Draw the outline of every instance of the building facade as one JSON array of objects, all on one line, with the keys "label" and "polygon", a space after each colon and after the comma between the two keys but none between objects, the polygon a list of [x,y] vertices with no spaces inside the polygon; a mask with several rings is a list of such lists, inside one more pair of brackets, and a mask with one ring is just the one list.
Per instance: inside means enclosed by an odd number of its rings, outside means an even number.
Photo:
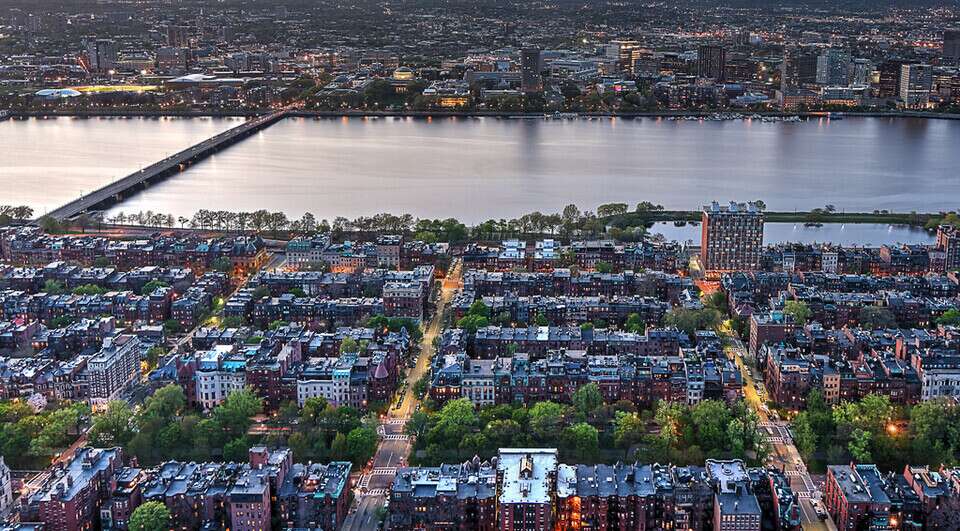
[{"label": "building facade", "polygon": [[760,268],[763,239],[763,214],[756,203],[731,203],[727,206],[722,206],[715,202],[702,209],[701,260],[704,267],[708,272],[741,271],[756,270]]}]

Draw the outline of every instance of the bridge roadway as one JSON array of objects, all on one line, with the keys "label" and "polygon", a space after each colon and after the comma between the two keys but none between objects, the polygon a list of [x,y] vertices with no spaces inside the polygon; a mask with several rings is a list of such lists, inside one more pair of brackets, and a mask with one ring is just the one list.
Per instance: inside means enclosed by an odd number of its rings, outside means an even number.
[{"label": "bridge roadway", "polygon": [[59,220],[68,219],[87,211],[104,208],[122,200],[126,194],[140,190],[147,186],[181,171],[186,167],[207,157],[277,122],[287,115],[288,110],[283,109],[259,117],[227,130],[129,175],[82,196],[48,213],[52,217]]}]

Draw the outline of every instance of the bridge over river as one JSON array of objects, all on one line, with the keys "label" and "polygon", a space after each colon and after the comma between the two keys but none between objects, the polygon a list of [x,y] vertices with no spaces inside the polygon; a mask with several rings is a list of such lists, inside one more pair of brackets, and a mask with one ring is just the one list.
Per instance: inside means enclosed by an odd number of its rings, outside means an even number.
[{"label": "bridge over river", "polygon": [[263,115],[216,135],[177,153],[78,198],[52,211],[47,214],[58,220],[69,219],[85,212],[104,209],[157,182],[182,171],[191,165],[268,127],[287,116],[288,110],[284,109]]}]

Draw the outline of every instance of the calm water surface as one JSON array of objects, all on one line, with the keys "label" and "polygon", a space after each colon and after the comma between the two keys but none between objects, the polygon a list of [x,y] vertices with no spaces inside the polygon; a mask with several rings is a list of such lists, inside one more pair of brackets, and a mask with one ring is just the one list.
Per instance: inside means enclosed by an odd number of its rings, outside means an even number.
[{"label": "calm water surface", "polygon": [[186,216],[201,208],[240,210],[283,210],[293,218],[308,210],[320,218],[408,212],[423,217],[455,217],[472,222],[489,218],[512,217],[535,210],[554,212],[571,202],[587,209],[608,201],[654,201],[671,208],[695,208],[707,200],[762,199],[774,210],[808,209],[829,203],[846,210],[926,211],[958,207],[960,188],[960,122],[910,119],[878,119],[814,120],[798,124],[763,123],[755,121],[705,122],[609,119],[556,121],[479,118],[415,119],[411,118],[288,119],[134,197],[116,209],[128,212],[151,209]]},{"label": "calm water surface", "polygon": [[40,215],[110,182],[240,123],[234,119],[190,118],[61,118],[10,120],[0,123],[0,204],[29,205]]},{"label": "calm water surface", "polygon": [[[932,243],[936,238],[921,228],[898,225],[878,224],[843,224],[827,223],[820,227],[807,227],[800,223],[777,223],[765,223],[764,232],[764,242],[768,244],[788,242],[797,243],[819,243],[828,242],[843,245],[879,246],[885,243],[924,244]],[[662,234],[667,240],[690,241],[699,246],[701,235],[701,226],[689,224],[679,227],[671,223],[656,223],[650,230],[650,234]]]},{"label": "calm water surface", "polygon": [[[558,121],[475,118],[415,119],[411,118],[287,119],[116,206],[111,213],[150,210],[190,216],[198,209],[282,210],[294,218],[309,210],[319,218],[352,217],[386,211],[429,217],[456,217],[470,223],[489,218],[512,217],[535,210],[553,212],[572,202],[587,210],[605,202],[650,200],[672,208],[690,209],[712,199],[763,199],[772,210],[807,209],[831,203],[841,210],[927,211],[958,208],[960,193],[960,122],[938,120],[851,118],[839,121],[813,120],[798,124],[763,123],[756,121],[680,122],[657,119],[607,119]],[[194,119],[62,119],[0,122],[0,182],[0,203],[30,203],[41,212],[237,123],[232,120]]]}]

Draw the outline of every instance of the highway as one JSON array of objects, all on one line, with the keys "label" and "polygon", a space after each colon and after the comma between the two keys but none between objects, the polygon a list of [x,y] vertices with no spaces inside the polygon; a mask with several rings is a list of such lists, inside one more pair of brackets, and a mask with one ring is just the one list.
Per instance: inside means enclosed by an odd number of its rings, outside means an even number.
[{"label": "highway", "polygon": [[455,260],[443,281],[433,317],[425,327],[419,355],[415,366],[410,370],[405,379],[408,383],[399,408],[393,408],[399,398],[394,400],[378,429],[380,440],[371,468],[361,471],[361,478],[354,491],[355,500],[342,528],[345,531],[373,530],[378,528],[377,510],[384,506],[398,467],[406,466],[413,442],[403,433],[406,420],[415,412],[420,401],[414,390],[414,384],[430,371],[430,363],[435,352],[434,339],[441,334],[448,304],[462,283],[462,264]]},{"label": "highway", "polygon": [[802,528],[806,531],[836,531],[836,527],[829,518],[825,522],[819,519],[810,503],[810,498],[820,498],[821,491],[811,477],[797,449],[793,443],[788,427],[788,423],[771,417],[764,408],[764,399],[766,392],[762,381],[755,379],[753,370],[743,361],[748,354],[741,340],[734,340],[733,352],[735,361],[743,377],[745,401],[757,412],[760,419],[760,427],[767,435],[767,440],[773,450],[769,457],[769,465],[783,471],[800,503]]},{"label": "highway", "polygon": [[48,213],[52,217],[59,220],[70,218],[86,211],[91,210],[136,187],[148,185],[150,180],[179,170],[182,165],[187,165],[206,157],[220,149],[275,123],[286,116],[288,110],[284,109],[247,121],[240,125],[218,134],[175,154],[165,158],[120,179],[82,196]]}]

